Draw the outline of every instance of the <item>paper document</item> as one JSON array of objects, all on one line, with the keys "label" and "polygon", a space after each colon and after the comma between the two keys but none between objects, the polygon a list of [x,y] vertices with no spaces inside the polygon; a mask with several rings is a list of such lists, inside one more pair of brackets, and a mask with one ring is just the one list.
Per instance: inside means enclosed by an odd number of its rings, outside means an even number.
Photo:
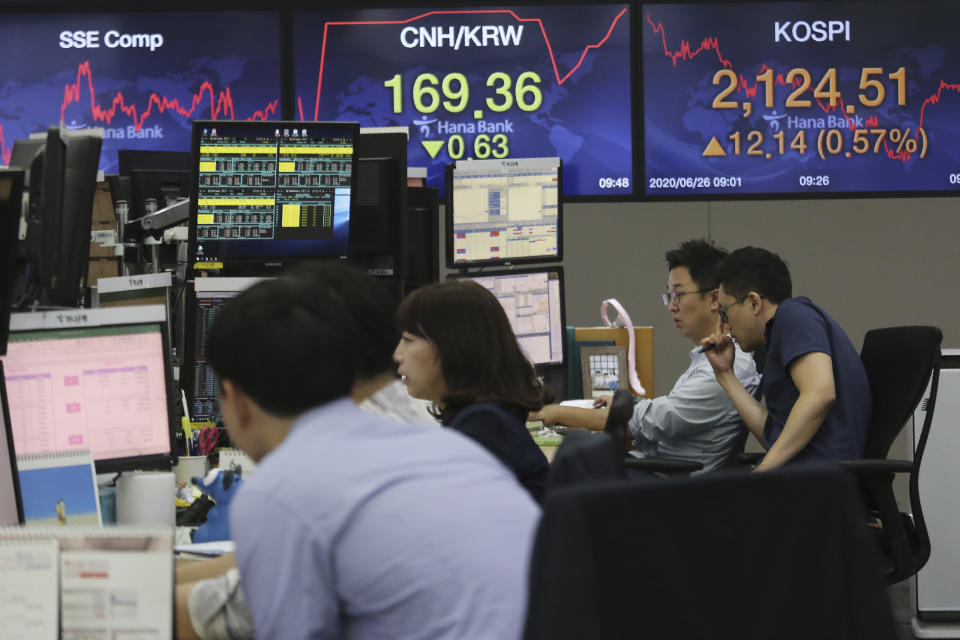
[{"label": "paper document", "polygon": [[189,553],[201,555],[217,556],[234,552],[235,548],[234,542],[230,541],[213,541],[209,542],[175,545],[174,549],[176,553]]},{"label": "paper document", "polygon": [[581,408],[590,409],[594,408],[594,399],[577,399],[575,400],[567,400],[560,402],[560,406],[567,406]]}]

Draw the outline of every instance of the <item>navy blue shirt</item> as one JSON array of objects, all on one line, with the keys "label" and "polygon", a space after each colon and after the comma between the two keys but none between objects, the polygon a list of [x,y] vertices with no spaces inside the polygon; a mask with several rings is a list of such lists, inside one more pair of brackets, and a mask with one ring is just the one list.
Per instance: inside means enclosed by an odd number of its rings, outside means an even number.
[{"label": "navy blue shirt", "polygon": [[761,386],[768,410],[764,431],[765,439],[770,446],[780,435],[799,394],[789,374],[789,366],[798,358],[808,353],[821,352],[831,356],[836,396],[835,401],[817,432],[806,446],[791,462],[848,459],[855,459],[863,456],[872,403],[867,376],[859,355],[844,331],[826,312],[805,297],[795,297],[782,302],[765,328],[767,354]]},{"label": "navy blue shirt", "polygon": [[542,501],[549,467],[547,459],[526,428],[526,412],[510,407],[488,402],[482,402],[465,407],[446,425],[472,438],[488,450],[513,472],[518,480],[538,503]]}]

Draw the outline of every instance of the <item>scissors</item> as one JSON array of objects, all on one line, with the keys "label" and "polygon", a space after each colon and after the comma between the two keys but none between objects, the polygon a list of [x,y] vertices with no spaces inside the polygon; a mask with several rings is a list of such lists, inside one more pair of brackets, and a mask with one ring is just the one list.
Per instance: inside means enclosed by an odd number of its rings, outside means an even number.
[{"label": "scissors", "polygon": [[209,425],[202,428],[198,433],[196,442],[197,450],[197,455],[205,456],[211,453],[219,441],[219,431],[216,426]]}]

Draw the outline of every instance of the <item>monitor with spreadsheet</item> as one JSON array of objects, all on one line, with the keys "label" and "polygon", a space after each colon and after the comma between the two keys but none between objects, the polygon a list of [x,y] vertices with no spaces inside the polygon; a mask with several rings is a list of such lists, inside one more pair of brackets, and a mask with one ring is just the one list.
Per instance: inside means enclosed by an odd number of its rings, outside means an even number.
[{"label": "monitor with spreadsheet", "polygon": [[181,369],[180,384],[187,398],[191,419],[195,421],[208,421],[215,422],[220,418],[217,396],[219,383],[206,357],[206,343],[208,332],[221,306],[227,301],[260,280],[260,278],[220,277],[216,278],[196,278],[188,305],[184,340],[185,346],[185,355]]},{"label": "monitor with spreadsheet", "polygon": [[560,158],[524,158],[526,159],[460,161],[447,165],[446,212],[446,242],[447,264],[449,268],[527,262],[549,262],[562,260],[562,163]]},{"label": "monitor with spreadsheet", "polygon": [[114,308],[62,310],[12,314],[7,355],[3,357],[12,431],[17,455],[35,455],[86,448],[93,453],[98,472],[171,467],[176,461],[174,421],[170,412],[172,376],[166,327],[166,312],[164,306],[135,306]]},{"label": "monitor with spreadsheet", "polygon": [[23,512],[12,432],[10,428],[9,414],[6,396],[2,361],[0,361],[0,526],[20,524],[24,522]]},{"label": "monitor with spreadsheet", "polygon": [[521,348],[534,365],[565,365],[565,350],[564,337],[565,327],[564,282],[562,267],[536,269],[521,269],[455,276],[472,280],[491,291],[503,306]]},{"label": "monitor with spreadsheet", "polygon": [[195,272],[206,270],[229,275],[265,275],[293,262],[328,259],[345,260],[349,253],[350,221],[354,190],[355,148],[360,128],[354,123],[210,121],[193,122],[193,156],[195,195],[192,199],[189,232],[189,259]]}]

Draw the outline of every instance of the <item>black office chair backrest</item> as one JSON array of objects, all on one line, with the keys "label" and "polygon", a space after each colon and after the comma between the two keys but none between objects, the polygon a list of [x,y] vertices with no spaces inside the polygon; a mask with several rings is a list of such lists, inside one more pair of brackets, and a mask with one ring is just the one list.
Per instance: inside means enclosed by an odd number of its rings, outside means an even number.
[{"label": "black office chair backrest", "polygon": [[575,431],[566,435],[558,448],[548,470],[546,493],[547,497],[557,488],[598,482],[624,479],[623,459],[619,452],[613,439],[606,434],[583,431]]},{"label": "black office chair backrest", "polygon": [[[864,458],[885,459],[893,442],[920,402],[932,373],[939,363],[942,334],[939,328],[928,326],[909,326],[875,329],[867,332],[861,352],[861,358],[867,373],[872,399],[872,415],[867,437]],[[918,445],[918,452],[922,457],[922,450]],[[932,405],[928,413],[932,415]]]},{"label": "black office chair backrest", "polygon": [[849,640],[893,640],[896,636],[886,589],[881,579],[876,552],[869,539],[853,478],[840,469],[787,469],[763,474],[723,474],[661,482],[595,484],[561,489],[548,496],[532,552],[525,640],[600,638],[668,638],[676,640],[715,638],[802,640],[843,637]]},{"label": "black office chair backrest", "polygon": [[604,431],[612,437],[617,447],[618,453],[622,459],[626,454],[629,437],[629,422],[632,417],[634,405],[633,397],[630,391],[621,388],[616,391],[610,404]]}]

